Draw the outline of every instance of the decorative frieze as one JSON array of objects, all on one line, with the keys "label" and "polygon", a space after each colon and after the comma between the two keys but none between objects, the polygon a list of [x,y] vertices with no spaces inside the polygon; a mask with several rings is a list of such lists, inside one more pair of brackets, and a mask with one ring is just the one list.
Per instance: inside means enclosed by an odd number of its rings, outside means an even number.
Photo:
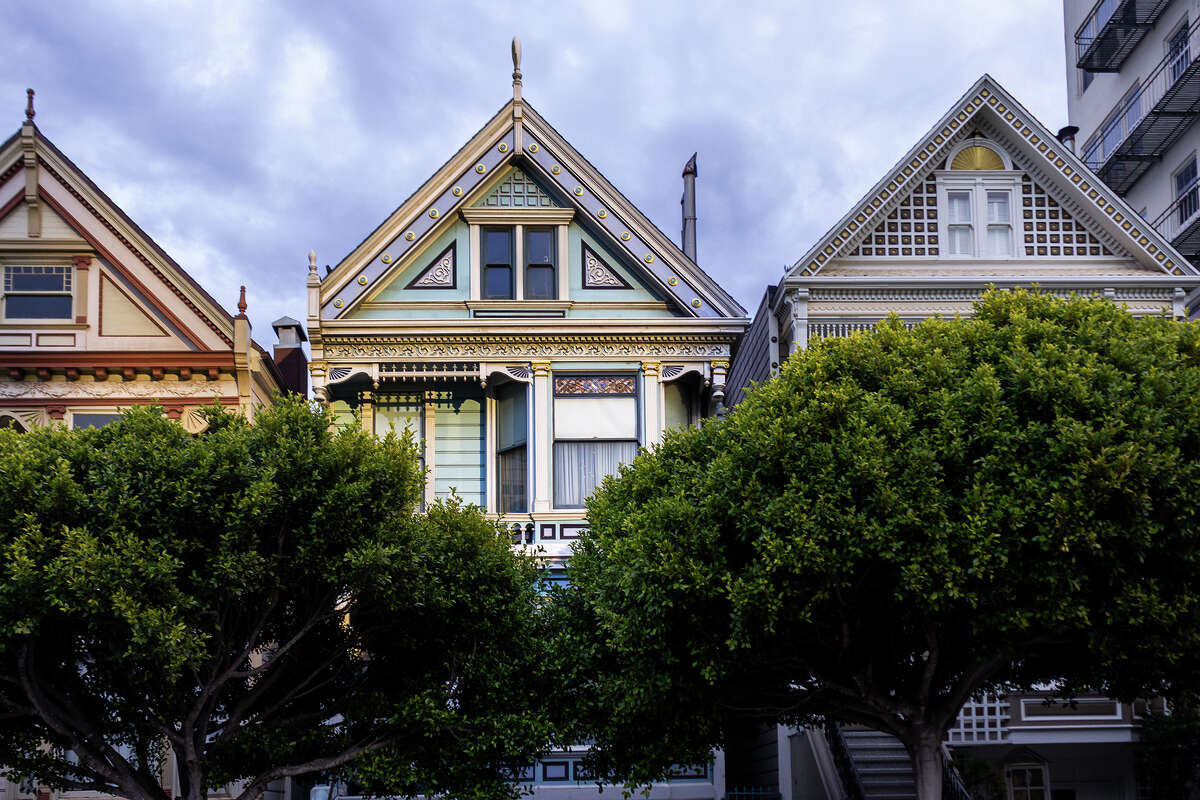
[{"label": "decorative frieze", "polygon": [[641,338],[613,336],[609,337],[559,337],[544,339],[529,339],[492,337],[436,339],[419,338],[384,340],[372,338],[326,338],[324,352],[326,359],[358,359],[381,360],[425,359],[519,360],[541,358],[621,358],[638,359],[643,357],[668,358],[729,358],[730,342],[723,338]]},{"label": "decorative frieze", "polygon": [[10,381],[0,382],[0,398],[40,399],[99,398],[110,398],[151,399],[164,397],[181,398],[211,399],[213,395],[230,396],[238,395],[235,381],[204,382],[160,381],[84,381],[48,380],[44,381]]}]

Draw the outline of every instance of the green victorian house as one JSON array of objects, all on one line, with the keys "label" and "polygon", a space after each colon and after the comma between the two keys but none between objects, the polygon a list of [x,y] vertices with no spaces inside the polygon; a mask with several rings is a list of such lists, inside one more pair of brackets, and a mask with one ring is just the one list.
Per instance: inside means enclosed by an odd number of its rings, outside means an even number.
[{"label": "green victorian house", "polygon": [[568,558],[573,540],[587,527],[583,503],[599,481],[674,426],[688,425],[720,410],[731,353],[747,325],[746,311],[695,264],[694,158],[684,170],[684,250],[666,236],[521,98],[520,43],[514,40],[513,98],[460,150],[325,276],[310,253],[307,311],[313,391],[347,421],[358,410],[363,427],[378,434],[409,427],[423,445],[427,500],[455,495],[503,519],[520,543],[540,547],[550,561]]}]

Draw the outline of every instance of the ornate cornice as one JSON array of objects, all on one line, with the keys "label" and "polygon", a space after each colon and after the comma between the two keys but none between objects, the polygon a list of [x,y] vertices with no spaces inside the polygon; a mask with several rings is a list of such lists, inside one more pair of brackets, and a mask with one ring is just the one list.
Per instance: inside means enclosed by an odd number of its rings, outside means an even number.
[{"label": "ornate cornice", "polygon": [[364,360],[416,358],[445,359],[466,358],[482,360],[527,359],[576,357],[585,358],[728,358],[735,335],[662,336],[553,336],[531,337],[524,336],[368,337],[327,337],[324,346],[325,359]]}]

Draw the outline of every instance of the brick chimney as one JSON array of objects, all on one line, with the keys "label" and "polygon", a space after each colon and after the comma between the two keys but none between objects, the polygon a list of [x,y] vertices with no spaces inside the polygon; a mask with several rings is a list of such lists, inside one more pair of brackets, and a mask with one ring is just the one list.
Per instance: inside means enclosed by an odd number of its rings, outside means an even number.
[{"label": "brick chimney", "polygon": [[272,326],[276,333],[279,342],[274,347],[273,357],[288,390],[303,396],[308,396],[308,360],[301,345],[307,338],[303,326],[299,321],[285,316],[273,322]]}]

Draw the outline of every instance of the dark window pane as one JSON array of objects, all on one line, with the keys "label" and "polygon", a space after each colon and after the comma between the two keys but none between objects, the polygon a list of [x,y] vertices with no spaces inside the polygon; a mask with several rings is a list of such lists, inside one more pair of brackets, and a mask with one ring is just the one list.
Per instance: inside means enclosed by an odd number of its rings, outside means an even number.
[{"label": "dark window pane", "polygon": [[485,264],[512,265],[511,253],[511,232],[507,230],[485,230]]},{"label": "dark window pane", "polygon": [[525,298],[538,300],[555,299],[556,295],[555,278],[555,271],[553,266],[542,266],[530,265],[526,274]]},{"label": "dark window pane", "polygon": [[10,275],[11,284],[10,291],[34,291],[61,292],[67,290],[65,272],[58,272],[50,274],[30,274],[19,272]]},{"label": "dark window pane", "polygon": [[89,428],[97,428],[105,426],[121,419],[121,414],[117,413],[74,413],[72,416],[72,427],[76,429]]},{"label": "dark window pane", "polygon": [[544,230],[530,230],[527,235],[526,260],[528,264],[554,264],[553,245],[554,239],[552,231]]},{"label": "dark window pane", "polygon": [[485,268],[485,297],[489,299],[512,299],[512,269],[507,266],[490,266]]},{"label": "dark window pane", "polygon": [[72,299],[70,295],[10,295],[5,298],[5,317],[12,319],[71,319]]},{"label": "dark window pane", "polygon": [[499,491],[499,505],[498,510],[502,513],[524,513],[528,511],[526,486],[527,466],[526,446],[522,445],[498,454]]}]

